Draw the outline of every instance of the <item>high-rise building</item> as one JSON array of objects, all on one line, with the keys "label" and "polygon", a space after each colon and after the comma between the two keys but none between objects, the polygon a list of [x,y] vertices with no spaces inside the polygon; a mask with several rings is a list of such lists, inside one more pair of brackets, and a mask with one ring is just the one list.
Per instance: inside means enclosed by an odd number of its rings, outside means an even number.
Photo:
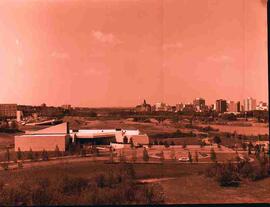
[{"label": "high-rise building", "polygon": [[250,97],[249,96],[246,100],[245,98],[243,102],[244,106],[244,111],[249,111],[256,110],[256,99],[254,99]]},{"label": "high-rise building", "polygon": [[241,108],[240,107],[240,102],[238,101],[239,102],[229,101],[228,104],[228,112],[232,112],[232,113],[236,112],[240,112]]},{"label": "high-rise building", "polygon": [[193,102],[193,104],[195,108],[196,111],[200,111],[200,112],[204,110],[205,108],[205,99],[201,98],[196,98]]},{"label": "high-rise building", "polygon": [[227,111],[227,101],[222,99],[218,99],[220,100],[216,100],[216,111],[219,113],[223,113]]}]

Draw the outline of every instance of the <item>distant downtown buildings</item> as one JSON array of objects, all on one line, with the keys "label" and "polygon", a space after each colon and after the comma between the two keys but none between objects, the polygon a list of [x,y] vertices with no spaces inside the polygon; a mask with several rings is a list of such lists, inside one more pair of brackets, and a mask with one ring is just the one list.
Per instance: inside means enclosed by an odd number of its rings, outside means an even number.
[{"label": "distant downtown buildings", "polygon": [[209,106],[206,105],[206,100],[200,97],[199,98],[195,98],[192,103],[179,103],[174,106],[171,106],[165,103],[161,102],[157,103],[152,106],[149,104],[147,104],[145,100],[144,100],[143,104],[136,106],[135,111],[138,112],[162,111],[187,111],[202,112],[206,111],[213,110],[219,113],[237,113],[250,111],[257,110],[262,110],[267,111],[268,107],[267,103],[263,102],[260,102],[257,106],[256,101],[257,100],[250,97],[249,97],[243,100],[243,105],[241,105],[240,101],[228,101],[224,99],[218,99],[213,105]]}]

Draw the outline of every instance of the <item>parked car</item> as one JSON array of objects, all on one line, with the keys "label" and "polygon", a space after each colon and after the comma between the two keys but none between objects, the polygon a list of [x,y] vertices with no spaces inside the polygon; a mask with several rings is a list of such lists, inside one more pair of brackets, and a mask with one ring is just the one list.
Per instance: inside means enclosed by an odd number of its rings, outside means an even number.
[{"label": "parked car", "polygon": [[189,160],[189,158],[187,157],[180,157],[178,160],[182,162],[188,162]]}]

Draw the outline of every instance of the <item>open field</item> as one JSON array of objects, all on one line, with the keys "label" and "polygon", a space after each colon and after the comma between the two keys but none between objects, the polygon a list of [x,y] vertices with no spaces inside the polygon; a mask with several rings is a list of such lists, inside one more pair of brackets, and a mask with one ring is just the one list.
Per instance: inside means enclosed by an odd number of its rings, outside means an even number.
[{"label": "open field", "polygon": [[[187,164],[175,165],[171,163],[165,163],[163,164],[134,164],[135,176],[136,179],[150,179],[153,181],[160,183],[164,191],[166,204],[185,203],[222,203],[265,202],[270,202],[269,193],[270,187],[270,178],[254,182],[245,182],[239,187],[227,187],[229,188],[220,187],[218,183],[212,179],[204,177],[203,173],[210,164]],[[105,164],[102,162],[97,161],[95,162],[79,162],[70,164],[66,163],[59,165],[54,165],[43,167],[24,169],[12,172],[10,171],[4,171],[0,172],[0,181],[4,182],[5,185],[16,186],[25,179],[40,179],[46,177],[55,177],[65,175],[71,175],[77,177],[83,177],[87,179],[91,179],[102,173],[106,174],[111,171],[116,172],[120,170],[120,164]],[[164,180],[154,179],[151,178],[164,178]]]},{"label": "open field", "polygon": [[14,144],[14,134],[2,133],[0,133],[0,150],[4,148],[8,145],[10,145]]},{"label": "open field", "polygon": [[191,204],[198,204],[231,203],[269,203],[270,201],[269,193],[270,189],[270,178],[254,182],[247,182],[242,184],[238,187],[223,187],[219,186],[217,182],[212,179],[207,178],[202,175],[194,174],[181,177],[171,180],[161,181],[160,183],[164,189],[167,204],[182,204],[186,203]]},{"label": "open field", "polygon": [[[212,127],[216,129],[220,129],[218,130],[222,132],[227,132],[234,133],[235,130],[238,134],[247,135],[269,134],[269,128],[264,124],[265,125],[260,124],[262,125],[243,126],[225,125],[209,125]],[[204,126],[209,126],[207,125],[201,125]]]}]

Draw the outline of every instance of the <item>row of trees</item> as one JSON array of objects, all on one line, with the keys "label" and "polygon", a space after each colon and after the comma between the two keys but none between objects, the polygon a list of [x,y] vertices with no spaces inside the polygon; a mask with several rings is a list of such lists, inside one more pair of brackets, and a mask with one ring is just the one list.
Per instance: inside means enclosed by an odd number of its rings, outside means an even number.
[{"label": "row of trees", "polygon": [[[50,154],[48,151],[44,149],[40,152],[34,152],[30,147],[29,151],[21,151],[20,147],[18,149],[14,158],[13,156],[13,160],[18,163],[18,167],[20,168],[23,166],[22,161],[24,160],[37,161],[41,160],[43,161],[47,161],[52,157],[61,157],[67,155],[72,155],[76,154],[82,156],[86,156],[87,153],[95,154],[93,155],[97,156],[99,155],[99,150],[95,147],[97,146],[93,144],[91,148],[87,150],[79,145],[69,146],[69,149],[67,153],[65,152],[60,151],[58,145],[56,145],[54,152],[50,152]],[[8,166],[12,158],[9,148],[6,148],[5,157],[5,161],[6,162],[2,163],[2,167],[6,170],[8,169]]]}]

